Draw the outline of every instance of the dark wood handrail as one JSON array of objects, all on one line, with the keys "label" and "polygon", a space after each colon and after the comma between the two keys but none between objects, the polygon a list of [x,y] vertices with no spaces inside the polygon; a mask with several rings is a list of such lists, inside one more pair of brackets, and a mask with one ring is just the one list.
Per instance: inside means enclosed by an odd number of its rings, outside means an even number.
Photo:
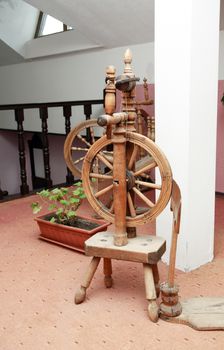
[{"label": "dark wood handrail", "polygon": [[[48,131],[48,125],[47,121],[48,117],[48,108],[57,107],[63,107],[62,117],[64,117],[65,123],[65,136],[69,133],[71,129],[72,106],[83,106],[83,114],[86,120],[90,119],[92,114],[92,105],[104,105],[104,99],[98,99],[94,100],[88,100],[53,102],[29,103],[10,104],[0,105],[0,111],[13,110],[15,115],[15,119],[17,124],[17,130],[11,129],[0,128],[0,130],[17,131],[18,143],[18,151],[20,167],[20,176],[21,180],[20,193],[23,195],[30,193],[29,187],[27,183],[26,164],[26,159],[24,139],[24,134],[26,131],[23,127],[24,119],[24,109],[38,109],[41,123],[41,132],[43,151],[44,160],[45,180],[45,187],[51,187],[52,185],[50,163],[50,159],[48,139],[48,135],[52,133]],[[66,183],[69,184],[73,183],[74,179],[73,175],[67,167]],[[87,130],[87,139],[90,137],[89,132],[91,131]],[[0,200],[3,195],[0,187],[0,189]],[[33,132],[30,130],[26,130],[29,132]]]},{"label": "dark wood handrail", "polygon": [[51,108],[52,107],[74,106],[80,106],[101,104],[105,103],[103,99],[98,99],[96,100],[87,100],[73,101],[53,102],[30,103],[22,104],[10,104],[0,105],[0,110],[13,110],[22,108],[23,109],[31,109],[43,107]]}]

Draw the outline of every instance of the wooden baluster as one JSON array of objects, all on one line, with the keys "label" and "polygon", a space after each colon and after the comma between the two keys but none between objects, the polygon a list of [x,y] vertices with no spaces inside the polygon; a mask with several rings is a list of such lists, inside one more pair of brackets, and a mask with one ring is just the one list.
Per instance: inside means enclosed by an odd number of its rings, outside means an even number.
[{"label": "wooden baluster", "polygon": [[20,192],[23,196],[24,195],[29,193],[29,187],[27,183],[26,166],[26,158],[25,154],[24,137],[23,125],[24,117],[24,110],[21,108],[17,108],[19,109],[15,109],[15,119],[17,123],[18,147],[19,152],[20,172],[21,181]]},{"label": "wooden baluster", "polygon": [[142,117],[140,109],[137,109],[137,132],[141,134],[143,134],[142,119]]},{"label": "wooden baluster", "polygon": [[155,118],[153,115],[151,118],[151,137],[152,141],[155,141]]},{"label": "wooden baluster", "polygon": [[[72,110],[71,105],[64,105],[63,108],[63,114],[65,118],[65,130],[67,136],[71,129],[71,120]],[[72,173],[67,166],[66,184],[71,185],[74,183],[74,177]]]},{"label": "wooden baluster", "polygon": [[[85,104],[84,107],[84,113],[86,117],[86,121],[87,120],[91,119],[92,109],[92,105],[90,104]],[[90,133],[90,128],[87,128],[86,131],[86,140],[90,143],[92,143],[91,132]]]},{"label": "wooden baluster", "polygon": [[[143,128],[142,117],[143,119],[141,112],[141,111],[139,108],[137,111],[137,122],[138,128],[137,132],[142,135],[143,135]],[[145,153],[144,149],[142,148],[140,148],[140,154],[141,158],[144,157]]]},{"label": "wooden baluster", "polygon": [[47,122],[48,114],[48,110],[46,106],[42,106],[39,110],[42,123],[42,135],[43,151],[44,163],[45,177],[47,185],[48,188],[52,187],[52,183],[50,171],[50,166],[49,157],[50,159],[49,152],[48,133],[48,127]]},{"label": "wooden baluster", "polygon": [[152,140],[152,131],[151,118],[148,114],[146,118],[147,130],[147,137]]}]

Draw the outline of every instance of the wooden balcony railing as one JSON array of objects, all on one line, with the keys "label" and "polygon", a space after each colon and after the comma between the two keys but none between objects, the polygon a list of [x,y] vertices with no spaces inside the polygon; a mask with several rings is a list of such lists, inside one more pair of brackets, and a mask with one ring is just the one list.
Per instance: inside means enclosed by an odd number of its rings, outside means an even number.
[{"label": "wooden balcony railing", "polygon": [[[45,178],[46,187],[50,188],[52,185],[50,163],[50,159],[48,139],[48,125],[47,121],[48,117],[48,110],[53,107],[63,107],[63,116],[65,119],[65,132],[66,136],[71,130],[71,126],[72,106],[83,106],[83,110],[86,120],[90,119],[92,114],[92,105],[103,105],[104,102],[102,98],[98,100],[68,101],[64,102],[36,103],[22,104],[0,105],[0,111],[13,110],[15,116],[15,120],[17,124],[18,152],[20,168],[20,175],[21,183],[20,190],[21,196],[30,193],[29,187],[27,182],[26,163],[26,159],[24,139],[24,109],[39,109],[39,113],[41,125],[41,135],[43,147],[44,166]],[[66,182],[68,185],[73,183],[74,179],[72,174],[69,169],[67,169]],[[0,200],[3,192],[0,187]]]}]

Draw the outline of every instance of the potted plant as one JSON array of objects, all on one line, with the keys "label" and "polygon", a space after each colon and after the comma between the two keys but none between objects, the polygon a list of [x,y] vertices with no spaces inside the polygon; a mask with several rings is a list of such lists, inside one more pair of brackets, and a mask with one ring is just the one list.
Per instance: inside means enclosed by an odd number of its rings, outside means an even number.
[{"label": "potted plant", "polygon": [[41,233],[39,237],[42,239],[68,247],[84,253],[84,242],[90,237],[97,232],[107,230],[108,222],[101,220],[92,219],[77,215],[77,210],[85,196],[81,181],[70,187],[65,187],[50,189],[45,189],[37,193],[42,201],[32,202],[31,206],[34,214],[38,213],[46,208],[49,213],[35,218],[38,224]]}]

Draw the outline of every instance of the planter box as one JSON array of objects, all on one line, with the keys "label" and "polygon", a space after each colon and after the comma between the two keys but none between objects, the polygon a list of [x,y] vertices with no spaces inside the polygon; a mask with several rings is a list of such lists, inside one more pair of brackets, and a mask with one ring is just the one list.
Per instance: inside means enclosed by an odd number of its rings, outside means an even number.
[{"label": "planter box", "polygon": [[89,227],[86,229],[64,225],[50,222],[48,218],[52,216],[52,214],[48,214],[35,218],[38,224],[41,233],[39,238],[76,250],[80,252],[84,252],[84,245],[85,241],[96,233],[102,231],[106,231],[110,223],[102,220],[91,219],[85,217],[77,216],[77,220],[82,223],[85,222],[88,226],[94,223],[96,227],[93,228]]}]

